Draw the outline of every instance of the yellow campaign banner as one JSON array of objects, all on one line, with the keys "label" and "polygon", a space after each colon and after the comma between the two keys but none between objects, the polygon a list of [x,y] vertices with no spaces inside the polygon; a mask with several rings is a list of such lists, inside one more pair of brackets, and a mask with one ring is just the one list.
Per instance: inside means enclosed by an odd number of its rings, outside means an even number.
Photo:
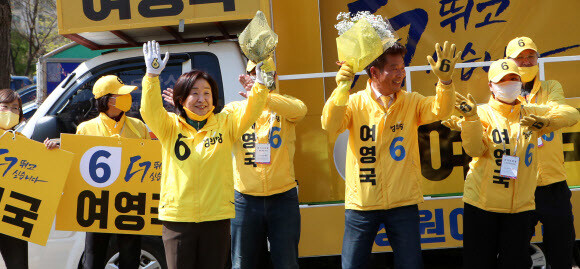
[{"label": "yellow campaign banner", "polygon": [[[320,118],[324,103],[336,87],[334,75],[323,79],[308,77],[321,73],[339,71],[335,63],[338,59],[336,40],[338,33],[334,27],[338,12],[349,12],[368,11],[375,15],[387,17],[408,51],[404,58],[408,74],[403,89],[429,96],[434,95],[437,78],[430,70],[426,58],[427,54],[435,57],[434,43],[448,41],[456,44],[457,52],[461,51],[458,64],[466,64],[455,70],[453,80],[457,91],[463,94],[471,93],[479,103],[486,103],[491,93],[487,83],[488,66],[482,66],[481,62],[503,58],[505,49],[509,41],[516,37],[527,36],[533,39],[543,60],[561,56],[570,57],[580,54],[580,27],[570,27],[580,5],[578,0],[554,1],[531,0],[525,1],[454,0],[427,1],[420,0],[321,0],[312,2],[303,1],[298,5],[291,1],[272,1],[273,26],[280,39],[276,52],[276,58],[281,92],[303,100],[308,108],[308,114],[296,129],[296,148],[295,163],[296,177],[300,184],[300,202],[313,203],[344,200],[344,184],[341,159],[334,158],[345,154],[346,139],[335,142],[321,127]],[[463,163],[461,143],[457,134],[442,130],[435,124],[421,128],[421,139],[425,142],[421,148],[422,189],[426,195],[444,195],[463,192],[463,176],[468,167]],[[580,67],[580,61],[539,62],[544,68],[546,80],[557,80],[562,84],[565,96],[569,98],[580,97],[580,81],[577,74]],[[365,89],[368,75],[356,76],[351,93]],[[309,24],[313,27],[294,27],[296,23],[292,18],[296,14],[301,14],[303,24]],[[450,145],[440,150],[438,145],[444,142],[450,134]],[[302,79],[290,79],[287,75],[310,74]],[[304,91],[305,88],[321,90]]]},{"label": "yellow campaign banner", "polygon": [[[419,205],[419,225],[421,237],[421,249],[434,249],[463,247],[463,223],[464,203],[461,196],[429,198]],[[299,246],[300,257],[336,255],[341,255],[345,213],[344,204],[313,206],[301,206],[302,225],[301,238]],[[381,224],[373,244],[373,252],[392,252],[392,248],[389,242],[384,224]],[[535,232],[531,242],[539,242],[543,240],[542,234],[543,228],[541,222],[535,226]],[[580,203],[580,190],[572,190],[572,204]],[[580,229],[580,220],[575,218],[576,231]],[[578,207],[574,207],[574,215],[580,214]]]},{"label": "yellow campaign banner", "polygon": [[67,34],[93,32],[121,30],[168,26],[178,26],[183,19],[184,24],[189,24],[252,19],[258,10],[269,10],[267,1],[263,0],[168,0],[164,1],[144,0],[57,0],[59,35]]},{"label": "yellow campaign banner", "polygon": [[4,132],[0,139],[0,230],[4,234],[40,245],[46,245],[52,225],[73,158],[73,154],[62,150],[47,150],[43,144],[10,132]]},{"label": "yellow campaign banner", "polygon": [[157,219],[161,172],[161,146],[157,140],[149,140],[61,134],[62,148],[75,154],[71,170],[57,214],[56,223],[56,230],[153,235],[161,235],[161,222]]}]

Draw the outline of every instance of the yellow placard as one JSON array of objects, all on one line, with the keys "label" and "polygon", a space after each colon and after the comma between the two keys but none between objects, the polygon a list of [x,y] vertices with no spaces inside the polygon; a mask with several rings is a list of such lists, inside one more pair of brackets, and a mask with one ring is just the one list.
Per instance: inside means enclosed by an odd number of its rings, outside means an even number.
[{"label": "yellow placard", "polygon": [[157,218],[161,173],[161,144],[156,140],[150,140],[104,137],[62,134],[62,148],[75,153],[72,167],[57,214],[56,229],[63,230],[93,232],[156,235],[161,235],[161,223]]},{"label": "yellow placard", "polygon": [[262,0],[171,0],[163,1],[143,0],[57,0],[59,34],[67,34],[135,29],[152,27],[171,26],[179,25],[181,19],[185,24],[206,23],[237,20],[250,20],[258,10],[269,10],[266,1]]},{"label": "yellow placard", "polygon": [[41,245],[46,245],[47,241],[62,193],[63,188],[71,166],[73,154],[62,150],[47,150],[43,144],[31,140],[21,135],[6,132],[0,139],[0,215],[0,230],[4,234]]}]

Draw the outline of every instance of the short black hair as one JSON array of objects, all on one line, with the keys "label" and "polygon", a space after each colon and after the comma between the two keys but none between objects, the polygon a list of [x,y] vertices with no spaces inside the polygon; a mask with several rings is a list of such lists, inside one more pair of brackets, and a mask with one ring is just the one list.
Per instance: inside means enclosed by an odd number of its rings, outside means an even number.
[{"label": "short black hair", "polygon": [[109,108],[108,104],[109,102],[110,97],[111,99],[112,94],[107,94],[105,95],[100,97],[96,99],[95,100],[95,105],[99,113],[103,113],[107,111]]},{"label": "short black hair", "polygon": [[215,80],[206,72],[199,70],[194,70],[183,74],[179,77],[174,86],[173,91],[173,97],[174,105],[176,109],[176,114],[185,118],[187,117],[184,109],[182,103],[186,99],[189,94],[191,89],[195,83],[199,79],[203,79],[207,81],[211,89],[213,105],[215,106],[213,113],[216,114],[222,110],[222,106],[218,106],[219,95],[219,91],[218,86]]},{"label": "short black hair", "polygon": [[396,41],[393,45],[386,50],[378,57],[365,68],[367,74],[371,79],[371,73],[370,69],[374,66],[376,68],[377,68],[382,71],[384,67],[387,62],[387,55],[400,55],[404,58],[405,55],[407,51],[405,46]]}]

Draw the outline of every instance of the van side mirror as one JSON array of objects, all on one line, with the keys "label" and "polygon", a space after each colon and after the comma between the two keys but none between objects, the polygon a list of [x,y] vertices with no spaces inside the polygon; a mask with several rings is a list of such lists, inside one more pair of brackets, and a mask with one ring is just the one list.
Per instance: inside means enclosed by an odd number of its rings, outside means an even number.
[{"label": "van side mirror", "polygon": [[43,142],[47,138],[51,139],[56,138],[60,138],[60,133],[66,133],[65,127],[61,120],[54,116],[44,116],[38,120],[34,128],[34,130],[31,136],[31,139],[39,142]]}]

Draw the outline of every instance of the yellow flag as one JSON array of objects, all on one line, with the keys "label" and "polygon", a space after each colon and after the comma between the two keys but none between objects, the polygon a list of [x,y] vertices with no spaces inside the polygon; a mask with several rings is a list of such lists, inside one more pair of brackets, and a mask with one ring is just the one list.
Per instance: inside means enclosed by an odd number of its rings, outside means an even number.
[{"label": "yellow flag", "polygon": [[0,215],[0,231],[4,234],[41,245],[45,245],[49,235],[65,182],[69,172],[73,157],[72,153],[61,150],[47,150],[43,144],[6,131],[0,138]]},{"label": "yellow flag", "polygon": [[56,229],[61,230],[112,233],[155,235],[161,235],[161,223],[157,218],[162,166],[161,157],[161,146],[158,140],[150,140],[62,134],[62,148],[75,153],[73,164],[57,214]]}]

